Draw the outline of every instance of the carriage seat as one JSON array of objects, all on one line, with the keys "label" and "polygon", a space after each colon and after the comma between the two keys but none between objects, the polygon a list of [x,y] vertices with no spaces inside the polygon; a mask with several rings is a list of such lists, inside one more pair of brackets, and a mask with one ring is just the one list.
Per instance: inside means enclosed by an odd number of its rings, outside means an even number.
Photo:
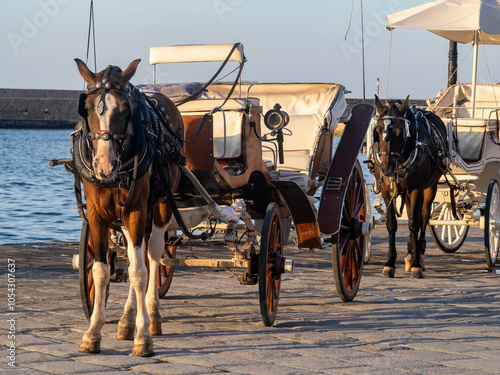
[{"label": "carriage seat", "polygon": [[200,91],[196,98],[200,97],[206,90],[200,92],[204,86],[198,82],[190,82],[192,83],[170,84],[143,84],[135,86],[143,92],[158,92],[166,96],[176,104],[194,95]]},{"label": "carriage seat", "polygon": [[475,107],[474,112],[471,105],[472,91],[472,84],[459,83],[451,86],[439,95],[434,101],[430,101],[430,107],[446,124],[450,117],[456,117],[456,121],[451,122],[456,128],[456,133],[458,140],[458,153],[465,163],[469,164],[478,162],[482,157],[485,145],[486,132],[497,132],[497,123],[496,116],[494,112],[499,106],[500,92],[500,86],[497,84],[478,84],[476,88]]},{"label": "carriage seat", "polygon": [[[457,124],[458,152],[461,158],[467,163],[474,163],[480,160],[482,156],[484,147],[484,142],[486,135],[486,131],[489,130],[489,123],[488,119],[470,118],[458,118],[456,124]],[[495,128],[496,130],[496,123]]]}]

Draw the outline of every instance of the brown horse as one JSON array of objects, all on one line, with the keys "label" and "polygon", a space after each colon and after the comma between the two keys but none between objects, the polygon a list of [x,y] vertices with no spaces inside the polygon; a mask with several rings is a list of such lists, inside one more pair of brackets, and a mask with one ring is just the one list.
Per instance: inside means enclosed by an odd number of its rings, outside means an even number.
[{"label": "brown horse", "polygon": [[382,193],[387,209],[387,219],[386,224],[389,235],[389,243],[388,258],[382,273],[382,277],[394,277],[395,272],[396,250],[397,213],[396,198],[401,196],[406,207],[408,218],[409,234],[405,264],[405,271],[411,271],[410,278],[422,278],[425,269],[423,257],[426,245],[425,234],[431,213],[431,206],[437,191],[437,183],[444,170],[443,163],[445,156],[445,148],[447,137],[444,123],[433,113],[421,111],[415,111],[408,106],[409,97],[403,102],[393,102],[384,106],[375,95],[376,112],[375,123],[373,129],[373,156],[376,182]]},{"label": "brown horse", "polygon": [[[79,130],[75,133],[73,158],[76,170],[82,179],[86,203],[87,215],[94,252],[93,274],[95,289],[95,300],[89,328],[83,337],[79,351],[87,353],[100,353],[101,330],[106,318],[105,309],[106,289],[110,276],[110,266],[107,261],[109,229],[113,223],[120,222],[127,241],[127,253],[129,261],[130,290],[123,314],[118,325],[117,339],[134,339],[133,356],[150,356],[154,354],[151,335],[161,335],[161,322],[157,284],[159,260],[164,250],[164,234],[173,214],[165,201],[165,191],[175,191],[180,178],[180,169],[176,163],[182,158],[182,140],[184,136],[184,126],[182,118],[176,107],[167,97],[158,94],[148,99],[128,82],[136,71],[140,60],[135,60],[123,72],[119,67],[109,66],[99,73],[92,73],[82,60],[75,59],[79,72],[87,83],[87,91],[80,96],[79,112],[83,119]],[[154,177],[163,173],[163,181],[169,180],[169,184],[159,189],[155,188]],[[149,281],[145,262],[146,251],[149,264]]]}]

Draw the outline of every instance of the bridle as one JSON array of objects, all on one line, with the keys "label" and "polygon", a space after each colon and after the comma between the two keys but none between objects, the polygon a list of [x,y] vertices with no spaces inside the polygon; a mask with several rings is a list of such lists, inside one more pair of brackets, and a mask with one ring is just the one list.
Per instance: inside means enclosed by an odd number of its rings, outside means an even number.
[{"label": "bridle", "polygon": [[[118,186],[117,196],[118,202],[122,207],[128,205],[133,195],[136,179],[144,174],[149,166],[152,159],[152,149],[151,142],[145,141],[143,146],[137,146],[142,143],[137,141],[132,159],[122,162],[121,155],[126,148],[128,136],[135,136],[144,139],[141,111],[136,111],[141,101],[140,95],[132,85],[128,84],[124,86],[111,83],[109,78],[114,66],[107,66],[101,81],[87,86],[87,91],[80,95],[78,107],[78,112],[84,120],[80,131],[82,135],[81,141],[75,149],[75,159],[78,163],[80,172],[84,178],[99,186],[107,187]],[[100,94],[97,111],[101,116],[106,110],[105,94],[110,91],[124,93],[129,103],[130,112],[127,117],[128,126],[123,133],[117,133],[107,130],[90,131],[88,120],[88,114],[84,107],[88,94]],[[116,177],[114,181],[101,181],[96,179],[91,162],[94,157],[93,140],[100,140],[116,142],[119,146],[117,153]],[[120,192],[125,186],[129,186],[129,194],[125,204],[120,201]],[[87,160],[85,156],[85,144],[90,159]],[[139,115],[140,119],[133,116]]]},{"label": "bridle", "polygon": [[[380,156],[386,156],[397,158],[398,164],[403,164],[405,160],[405,151],[407,147],[407,140],[412,137],[410,129],[411,125],[410,120],[404,117],[391,115],[385,115],[381,116],[374,116],[373,121],[375,125],[372,126],[373,132],[372,136],[373,138],[373,151],[375,162],[381,170],[382,162]],[[391,138],[392,131],[396,129],[403,129],[403,143],[399,152],[389,151],[379,151],[379,144],[380,140],[379,137],[378,129],[383,129],[382,136],[384,142],[388,142]]]},{"label": "bridle", "polygon": [[[115,67],[110,65],[105,69],[103,77],[100,82],[87,85],[87,91],[81,94],[79,102],[78,111],[81,116],[85,118],[87,117],[87,113],[85,111],[85,101],[87,98],[88,94],[95,94],[100,92],[100,99],[97,106],[97,111],[101,116],[107,109],[105,98],[106,93],[110,91],[115,91],[124,93],[129,103],[130,112],[129,121],[129,127],[128,132],[131,133],[130,122],[134,115],[134,110],[137,104],[130,89],[129,85],[122,86],[111,83],[109,79],[111,72]],[[94,132],[87,131],[87,138],[91,141],[95,140],[114,141],[120,146],[118,154],[120,156],[126,145],[127,133],[117,133],[107,130],[99,130]]]}]

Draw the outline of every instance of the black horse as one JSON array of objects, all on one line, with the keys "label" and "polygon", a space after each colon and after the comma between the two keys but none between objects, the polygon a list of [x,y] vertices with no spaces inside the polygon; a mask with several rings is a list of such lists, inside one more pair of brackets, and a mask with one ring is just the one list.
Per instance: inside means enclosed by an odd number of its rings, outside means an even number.
[{"label": "black horse", "polygon": [[445,170],[444,162],[447,139],[445,126],[439,117],[432,113],[410,108],[408,104],[409,95],[403,103],[398,101],[383,105],[375,95],[376,113],[375,122],[373,128],[373,146],[372,151],[374,172],[376,180],[376,186],[382,193],[387,209],[387,219],[386,223],[389,234],[389,244],[388,259],[382,272],[382,277],[394,277],[395,272],[396,250],[397,212],[396,199],[400,195],[406,207],[408,216],[409,234],[405,267],[406,272],[411,271],[411,278],[423,278],[424,262],[423,257],[426,245],[425,232],[431,213],[431,206],[437,191],[437,182]]}]

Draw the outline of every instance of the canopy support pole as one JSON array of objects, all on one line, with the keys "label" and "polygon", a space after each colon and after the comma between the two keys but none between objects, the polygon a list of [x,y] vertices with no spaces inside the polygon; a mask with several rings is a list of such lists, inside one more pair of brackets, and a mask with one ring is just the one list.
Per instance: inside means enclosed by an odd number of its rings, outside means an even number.
[{"label": "canopy support pole", "polygon": [[471,100],[472,112],[472,116],[470,117],[474,118],[475,112],[476,87],[477,81],[477,64],[478,60],[479,32],[477,29],[474,33],[474,45],[473,70],[472,91]]},{"label": "canopy support pole", "polygon": [[457,61],[458,57],[457,48],[457,42],[453,41],[450,41],[449,51],[448,80],[448,87],[449,87],[457,83]]}]

